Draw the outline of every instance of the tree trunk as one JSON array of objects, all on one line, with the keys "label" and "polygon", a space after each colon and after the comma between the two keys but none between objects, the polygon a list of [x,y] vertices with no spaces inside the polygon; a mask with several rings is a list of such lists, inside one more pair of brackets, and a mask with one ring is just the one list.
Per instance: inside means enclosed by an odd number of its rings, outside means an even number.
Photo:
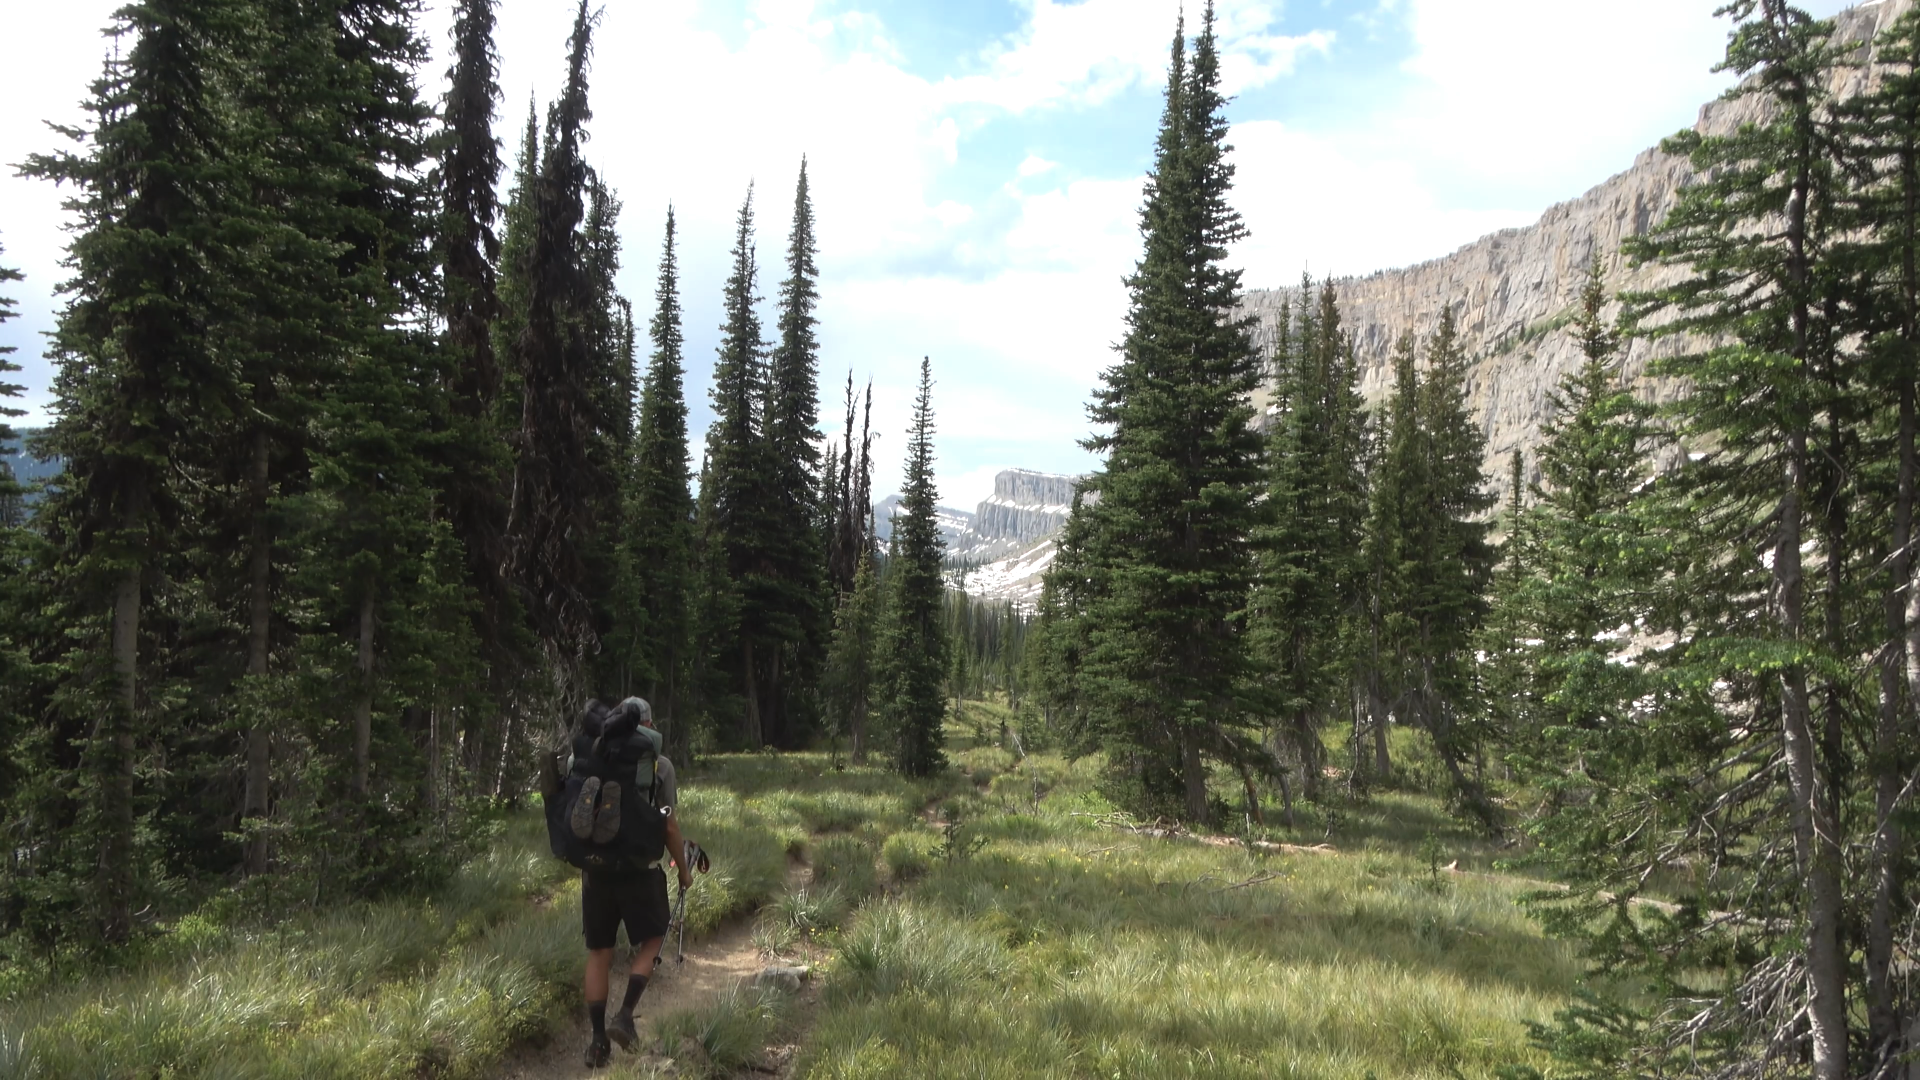
[{"label": "tree trunk", "polygon": [[1389,716],[1377,673],[1369,673],[1367,680],[1367,707],[1374,744],[1374,767],[1376,776],[1383,781],[1390,775],[1391,768],[1388,735]]},{"label": "tree trunk", "polygon": [[746,751],[758,750],[762,745],[762,723],[757,691],[757,675],[751,638],[742,641],[746,697],[746,709],[743,721],[742,734]]},{"label": "tree trunk", "polygon": [[354,752],[353,793],[361,800],[368,798],[369,788],[374,651],[374,594],[370,583],[362,598],[358,620],[358,651],[357,666],[360,682],[356,698],[353,722]]},{"label": "tree trunk", "polygon": [[866,722],[867,704],[863,695],[850,710],[849,721],[851,748],[850,758],[855,765],[865,765],[867,756],[866,737]]},{"label": "tree trunk", "polygon": [[[1842,901],[1836,828],[1811,726],[1811,713],[1804,667],[1794,663],[1781,674],[1783,731],[1792,797],[1791,801],[1796,857],[1808,886],[1806,955],[1814,1077],[1818,1080],[1846,1080],[1847,1044],[1844,961],[1839,940]],[[1803,639],[1804,584],[1801,561],[1801,498],[1805,477],[1805,436],[1797,432],[1789,437],[1786,489],[1780,508],[1780,525],[1774,553],[1774,574],[1779,596],[1781,631],[1788,642]]]},{"label": "tree trunk", "polygon": [[1193,726],[1183,727],[1181,751],[1186,810],[1188,818],[1195,823],[1206,822],[1208,809],[1205,762],[1200,743],[1201,733]]},{"label": "tree trunk", "polygon": [[1903,884],[1899,870],[1904,839],[1896,814],[1903,785],[1902,720],[1914,697],[1902,679],[1912,671],[1906,593],[1912,588],[1910,551],[1915,480],[1915,388],[1911,378],[1903,375],[1899,391],[1898,456],[1897,488],[1889,546],[1888,581],[1884,597],[1885,640],[1879,674],[1880,688],[1873,760],[1876,802],[1876,827],[1873,839],[1875,892],[1869,920],[1866,963],[1871,1041],[1885,1059],[1898,1047],[1902,1025],[1891,970],[1894,951],[1894,920],[1899,917]]},{"label": "tree trunk", "polygon": [[[133,929],[131,912],[134,821],[134,732],[138,702],[138,642],[141,612],[142,567],[137,564],[124,568],[115,592],[111,640],[113,661],[119,684],[110,733],[111,771],[104,786],[111,793],[107,799],[106,828],[100,858],[105,909],[103,932],[108,941],[125,941]],[[131,500],[137,508],[128,514],[128,532],[134,532],[144,510],[144,489]]]},{"label": "tree trunk", "polygon": [[427,710],[427,753],[425,798],[431,820],[437,825],[443,822],[442,814],[443,804],[441,779],[443,771],[443,753],[441,741],[441,706],[435,705]]},{"label": "tree trunk", "polygon": [[[271,536],[267,519],[270,473],[269,437],[264,425],[254,430],[249,485],[250,514],[252,521],[248,574],[249,597],[247,674],[258,684],[268,674],[271,608]],[[269,812],[271,731],[264,717],[257,714],[250,718],[246,744],[246,767],[242,814],[243,822],[256,826],[245,847],[244,868],[249,876],[266,872],[270,851],[265,830],[260,828]]]}]

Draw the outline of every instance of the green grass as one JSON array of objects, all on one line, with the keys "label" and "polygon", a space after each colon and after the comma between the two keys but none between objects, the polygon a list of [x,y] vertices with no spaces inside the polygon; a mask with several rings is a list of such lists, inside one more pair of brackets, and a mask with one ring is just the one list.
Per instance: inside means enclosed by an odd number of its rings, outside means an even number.
[{"label": "green grass", "polygon": [[[1491,845],[1445,815],[1437,799],[1415,792],[1385,792],[1339,809],[1329,854],[1268,854],[1245,847],[1143,837],[1093,824],[1109,807],[1094,789],[1095,765],[1040,753],[1023,761],[950,728],[961,747],[951,757],[978,780],[941,801],[960,821],[959,836],[983,838],[942,858],[940,834],[920,824],[882,843],[895,892],[853,917],[829,966],[821,1009],[795,1073],[816,1080],[907,1075],[926,1077],[1489,1077],[1504,1063],[1544,1064],[1527,1045],[1524,1021],[1548,1021],[1579,975],[1578,962],[1564,946],[1545,939],[1513,901],[1531,882],[1435,870],[1457,859],[1462,867],[1491,865]],[[1265,837],[1309,844],[1324,839],[1324,820],[1264,832]]]},{"label": "green grass", "polygon": [[528,904],[530,895],[572,891],[571,870],[545,853],[544,825],[535,814],[513,819],[495,847],[466,866],[433,900],[397,901],[337,909],[266,930],[221,925],[199,916],[184,919],[141,967],[0,1006],[0,1079],[95,1076],[312,1077],[471,1076],[508,1046],[546,1023],[578,963],[577,918],[562,918],[563,898],[541,909]]},{"label": "green grass", "polygon": [[[1448,874],[1445,864],[1491,871],[1497,848],[1453,819],[1421,782],[1422,747],[1399,731],[1393,748],[1410,784],[1298,810],[1296,827],[1254,829],[1243,838],[1331,844],[1330,854],[1278,853],[1247,844],[1151,838],[1104,826],[1114,808],[1096,790],[1100,762],[1037,752],[1021,760],[998,744],[1004,708],[971,702],[948,734],[953,771],[928,781],[908,781],[877,767],[836,767],[826,754],[716,756],[684,770],[683,826],[713,857],[688,906],[690,937],[757,912],[756,940],[772,951],[806,939],[813,959],[826,955],[818,1003],[806,1014],[777,992],[742,989],[660,1023],[680,1074],[734,1075],[774,1040],[801,1039],[794,1075],[819,1080],[871,1077],[1491,1077],[1503,1063],[1545,1064],[1526,1045],[1524,1022],[1548,1020],[1567,1000],[1580,968],[1568,949],[1544,938],[1513,901],[1537,883],[1492,873]],[[261,930],[203,915],[181,920],[138,968],[0,1005],[0,1077],[474,1077],[576,1002],[580,951],[575,873],[547,855],[541,821],[529,813],[432,899],[353,906]],[[653,1066],[624,1058],[611,1077],[652,1076]],[[1219,776],[1218,791],[1231,807],[1239,797],[1237,777]],[[812,878],[787,888],[802,859]]]}]

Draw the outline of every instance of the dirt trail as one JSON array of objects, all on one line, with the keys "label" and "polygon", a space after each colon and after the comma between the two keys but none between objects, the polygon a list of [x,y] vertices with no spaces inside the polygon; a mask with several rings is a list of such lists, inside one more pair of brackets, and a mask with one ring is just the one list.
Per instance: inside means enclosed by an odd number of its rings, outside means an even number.
[{"label": "dirt trail", "polygon": [[[664,941],[661,958],[635,1012],[641,1039],[632,1054],[615,1048],[610,1068],[589,1069],[582,1063],[591,1028],[577,994],[571,1017],[552,1028],[544,1045],[527,1046],[513,1052],[490,1074],[492,1080],[557,1080],[567,1078],[630,1075],[635,1058],[662,1065],[654,1025],[659,1017],[705,1005],[726,990],[760,971],[768,962],[753,942],[754,919],[746,916],[723,925],[708,939],[687,941],[684,962],[675,963],[673,937]],[[622,1000],[631,954],[624,946],[617,952],[608,994],[614,1008]],[[789,867],[788,887],[800,886],[811,878],[811,869],[801,864]]]}]

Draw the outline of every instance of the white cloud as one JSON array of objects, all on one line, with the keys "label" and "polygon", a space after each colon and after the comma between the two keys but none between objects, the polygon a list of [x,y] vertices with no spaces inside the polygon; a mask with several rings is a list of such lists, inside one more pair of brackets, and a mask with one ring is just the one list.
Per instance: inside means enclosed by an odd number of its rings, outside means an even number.
[{"label": "white cloud", "polygon": [[[1172,6],[1163,0],[1086,0],[1080,3],[1030,0],[1030,17],[1024,30],[1011,42],[988,52],[985,72],[944,81],[943,96],[952,104],[988,104],[1014,113],[1063,104],[1099,104],[1138,84],[1163,85],[1170,59]],[[1305,50],[1326,51],[1333,37],[1323,30],[1296,37],[1267,33],[1277,18],[1276,5],[1249,0],[1226,0],[1218,5],[1216,25],[1222,51],[1224,82],[1229,94],[1258,87],[1292,71],[1296,55]],[[1197,22],[1188,21],[1189,35],[1197,29]]]},{"label": "white cloud", "polygon": [[1016,170],[1016,174],[1019,178],[1024,179],[1040,175],[1058,167],[1058,163],[1043,158],[1035,154],[1029,153],[1021,162]]}]

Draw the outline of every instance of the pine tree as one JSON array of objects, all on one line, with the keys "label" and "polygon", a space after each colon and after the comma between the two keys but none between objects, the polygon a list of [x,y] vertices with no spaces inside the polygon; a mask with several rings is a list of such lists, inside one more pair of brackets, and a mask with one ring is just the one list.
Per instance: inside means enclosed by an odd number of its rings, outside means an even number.
[{"label": "pine tree", "polygon": [[1090,579],[1083,611],[1089,644],[1078,675],[1080,692],[1109,752],[1124,805],[1150,813],[1172,811],[1195,821],[1208,817],[1207,759],[1243,760],[1257,752],[1244,733],[1263,712],[1241,625],[1253,577],[1250,538],[1259,521],[1260,435],[1251,428],[1249,397],[1260,376],[1245,318],[1237,317],[1241,273],[1225,268],[1226,246],[1246,233],[1227,201],[1231,180],[1213,9],[1209,3],[1188,70],[1184,34],[1176,32],[1161,130],[1141,216],[1145,253],[1130,279],[1128,327],[1119,362],[1106,373],[1089,414],[1108,431],[1086,443],[1108,457],[1092,485],[1100,500],[1090,509],[1085,558]]},{"label": "pine tree", "polygon": [[945,768],[942,725],[945,713],[943,682],[947,669],[949,645],[943,613],[945,590],[943,575],[944,542],[939,534],[933,463],[930,359],[922,358],[920,385],[908,438],[900,512],[895,518],[889,553],[889,581],[879,672],[881,725],[892,738],[895,766],[908,776],[929,776]]},{"label": "pine tree", "polygon": [[769,602],[762,616],[778,641],[766,659],[763,739],[776,746],[797,746],[804,715],[794,715],[809,706],[826,645],[824,553],[820,528],[818,427],[817,254],[806,165],[803,157],[795,194],[793,218],[786,255],[786,277],[779,289],[777,324],[780,338],[769,355],[764,426],[770,478]]},{"label": "pine tree", "polygon": [[494,40],[495,0],[462,0],[455,12],[453,66],[449,69],[436,148],[439,215],[436,232],[440,269],[440,302],[451,414],[446,447],[448,515],[464,548],[469,579],[479,604],[475,629],[497,668],[512,668],[519,606],[500,571],[509,558],[504,531],[509,510],[506,488],[512,465],[501,417],[504,383],[494,332],[502,313],[496,271],[503,249],[495,228],[500,214],[496,191],[502,167],[499,142],[491,131],[500,94]]},{"label": "pine tree", "polygon": [[1379,420],[1378,455],[1372,470],[1362,552],[1365,571],[1365,610],[1361,635],[1361,674],[1374,751],[1373,771],[1384,779],[1390,772],[1388,728],[1390,716],[1402,709],[1404,689],[1412,683],[1405,652],[1413,628],[1407,615],[1423,545],[1428,542],[1419,508],[1429,485],[1428,455],[1420,420],[1415,344],[1411,334],[1402,334],[1392,355],[1393,385]]},{"label": "pine tree", "polygon": [[712,511],[706,530],[729,579],[738,621],[717,637],[716,667],[729,674],[744,705],[738,744],[754,748],[767,744],[764,672],[782,644],[782,628],[770,625],[765,614],[779,609],[782,589],[770,552],[774,525],[769,487],[773,481],[765,430],[767,375],[761,325],[755,309],[757,269],[753,239],[752,189],[737,216],[732,269],[724,290],[724,319],[711,396],[715,417],[707,439],[707,478],[713,484]]},{"label": "pine tree", "polygon": [[1583,287],[1573,329],[1585,360],[1552,394],[1537,456],[1541,477],[1532,505],[1523,508],[1518,489],[1510,495],[1507,548],[1498,613],[1522,677],[1512,689],[1516,706],[1507,740],[1525,774],[1550,792],[1591,782],[1611,740],[1631,721],[1630,709],[1646,688],[1627,652],[1652,613],[1646,606],[1662,564],[1640,506],[1642,490],[1651,477],[1652,407],[1638,399],[1620,373],[1617,337],[1601,315],[1607,298],[1597,262]]},{"label": "pine tree", "polygon": [[644,615],[640,650],[649,699],[663,734],[675,748],[689,745],[681,699],[690,686],[693,639],[692,606],[695,582],[694,533],[695,504],[690,489],[687,413],[683,390],[683,345],[674,213],[669,208],[649,334],[652,350],[642,391],[639,423],[634,444],[626,542],[639,580],[638,607]]},{"label": "pine tree", "polygon": [[[180,512],[172,467],[178,449],[206,436],[209,414],[231,383],[207,347],[207,328],[235,262],[216,239],[227,211],[224,146],[230,134],[216,83],[231,70],[240,13],[231,5],[152,0],[121,9],[117,31],[134,39],[124,58],[110,63],[87,107],[93,118],[83,151],[33,157],[26,174],[71,184],[76,194],[66,203],[78,224],[68,255],[74,274],[54,342],[61,369],[56,385],[57,415],[46,446],[67,462],[66,480],[50,494],[42,519],[63,560],[75,620],[67,630],[79,648],[68,664],[81,712],[98,712],[98,723],[69,723],[66,736],[85,748],[85,784],[97,817],[75,824],[98,837],[93,907],[107,940],[126,938],[140,890],[134,823],[142,810],[135,784],[138,747],[150,700],[141,664],[142,620],[160,552],[168,551]],[[104,671],[112,671],[112,694],[95,699]]]},{"label": "pine tree", "polygon": [[568,75],[562,95],[548,113],[549,142],[540,164],[525,273],[528,284],[527,323],[515,346],[522,386],[522,411],[511,523],[515,578],[528,595],[531,615],[554,665],[569,668],[598,647],[584,545],[593,532],[596,510],[611,498],[616,486],[605,461],[596,461],[593,443],[604,422],[598,407],[593,353],[584,325],[595,299],[578,235],[586,213],[589,173],[579,154],[589,113],[586,75],[593,23],[582,0],[569,41]]},{"label": "pine tree", "polygon": [[1428,456],[1425,497],[1418,506],[1428,519],[1420,524],[1425,543],[1409,552],[1417,562],[1405,613],[1411,621],[1409,706],[1427,729],[1465,807],[1491,826],[1493,813],[1478,777],[1468,778],[1463,764],[1478,757],[1481,735],[1472,722],[1479,712],[1475,691],[1473,643],[1486,613],[1486,597],[1498,552],[1487,540],[1492,525],[1484,517],[1497,498],[1486,489],[1482,465],[1485,455],[1485,435],[1465,400],[1467,359],[1458,338],[1452,308],[1448,304],[1428,345],[1428,374],[1419,385],[1419,420]]},{"label": "pine tree", "polygon": [[[1658,313],[1659,335],[1689,334],[1684,352],[1658,368],[1692,385],[1676,410],[1683,436],[1712,448],[1664,486],[1674,492],[1666,511],[1677,568],[1667,613],[1679,643],[1660,663],[1670,691],[1659,707],[1667,768],[1690,774],[1632,844],[1618,844],[1605,861],[1616,880],[1650,857],[1643,844],[1669,838],[1654,863],[1695,846],[1686,838],[1712,833],[1714,851],[1726,849],[1726,828],[1748,837],[1739,853],[1740,905],[1749,925],[1779,928],[1743,941],[1791,956],[1801,970],[1763,1016],[1715,1012],[1705,1031],[1730,1062],[1765,1060],[1776,1038],[1804,1042],[1814,1078],[1850,1076],[1844,801],[1850,776],[1841,729],[1852,691],[1838,675],[1860,652],[1847,639],[1847,568],[1854,558],[1840,513],[1853,498],[1847,473],[1852,405],[1847,399],[1835,289],[1845,278],[1834,258],[1834,204],[1842,180],[1833,167],[1827,104],[1830,28],[1779,0],[1742,0],[1724,8],[1736,21],[1724,68],[1747,77],[1734,96],[1754,99],[1760,118],[1725,136],[1684,131],[1662,145],[1689,158],[1697,179],[1658,228],[1628,242],[1629,255],[1679,269],[1675,282],[1627,301],[1640,327]],[[1730,930],[1680,926],[1633,946],[1639,961],[1668,972],[1728,944]],[[1785,783],[1773,786],[1722,765],[1777,740]],[[1771,964],[1745,966],[1724,992],[1732,999],[1774,982]],[[1720,906],[1714,883],[1702,883],[1697,899],[1704,910]],[[1808,565],[1825,571],[1811,595],[1827,604],[1809,604]],[[1717,714],[1728,707],[1742,713],[1732,726]],[[1677,839],[1663,822],[1686,822]],[[1717,685],[1719,702],[1699,691]]]},{"label": "pine tree", "polygon": [[864,764],[869,746],[869,718],[873,708],[876,679],[876,664],[882,595],[872,554],[862,554],[857,565],[854,587],[841,601],[836,613],[835,626],[823,681],[836,736],[843,732],[848,738],[853,763]]},{"label": "pine tree", "polygon": [[[8,463],[0,461],[0,529],[14,529],[24,524],[22,491]],[[19,435],[7,422],[25,414],[24,409],[0,403],[0,454],[15,450]],[[14,346],[0,346],[0,380],[5,380],[9,374],[23,369],[10,358],[16,350]],[[0,402],[20,396],[26,387],[9,381],[0,381]],[[15,302],[11,297],[0,295],[0,325],[15,317]],[[19,271],[0,265],[0,284],[23,280]]]}]

